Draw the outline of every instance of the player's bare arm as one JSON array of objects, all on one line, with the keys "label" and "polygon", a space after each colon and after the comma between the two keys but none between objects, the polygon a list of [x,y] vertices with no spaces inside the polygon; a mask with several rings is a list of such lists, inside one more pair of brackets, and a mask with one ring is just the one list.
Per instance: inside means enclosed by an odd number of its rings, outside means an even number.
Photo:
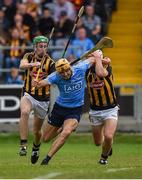
[{"label": "player's bare arm", "polygon": [[39,88],[43,87],[49,84],[48,83],[46,80],[37,81],[35,78],[33,81],[32,79],[32,86],[38,89]]},{"label": "player's bare arm", "polygon": [[[94,51],[94,52],[90,54],[89,60],[90,64],[94,64],[94,63],[96,64],[95,69],[96,67],[96,74],[100,77],[106,77],[108,74],[108,72],[104,66],[105,65],[108,65],[110,63],[110,59],[106,57],[104,58],[103,59],[103,54],[101,50],[98,50]],[[103,64],[104,62],[104,65]]]},{"label": "player's bare arm", "polygon": [[32,67],[40,67],[41,63],[39,62],[33,62],[29,63],[27,59],[22,59],[20,63],[20,69],[28,69]]},{"label": "player's bare arm", "polygon": [[96,63],[98,61],[102,61],[103,55],[101,50],[97,50],[93,52],[88,55],[88,57],[87,61],[89,61],[90,65],[92,65]]}]

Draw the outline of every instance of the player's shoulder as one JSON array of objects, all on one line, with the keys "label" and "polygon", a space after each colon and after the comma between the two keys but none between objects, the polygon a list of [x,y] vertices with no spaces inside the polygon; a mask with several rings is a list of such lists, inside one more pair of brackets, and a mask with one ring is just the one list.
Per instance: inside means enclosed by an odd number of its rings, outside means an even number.
[{"label": "player's shoulder", "polygon": [[58,76],[58,75],[56,71],[54,72],[52,72],[49,76],[48,74],[48,78],[54,78],[52,77],[57,78]]},{"label": "player's shoulder", "polygon": [[89,64],[90,63],[86,60],[82,61],[79,61],[76,65],[72,66],[76,69],[84,69],[85,66]]},{"label": "player's shoulder", "polygon": [[49,54],[46,54],[46,55],[47,60],[52,61],[50,62],[54,64],[55,63],[53,59],[51,58]]},{"label": "player's shoulder", "polygon": [[23,59],[26,59],[31,58],[35,55],[34,54],[33,52],[28,52],[24,54]]},{"label": "player's shoulder", "polygon": [[29,52],[25,53],[25,55],[34,56],[36,54],[33,52]]}]

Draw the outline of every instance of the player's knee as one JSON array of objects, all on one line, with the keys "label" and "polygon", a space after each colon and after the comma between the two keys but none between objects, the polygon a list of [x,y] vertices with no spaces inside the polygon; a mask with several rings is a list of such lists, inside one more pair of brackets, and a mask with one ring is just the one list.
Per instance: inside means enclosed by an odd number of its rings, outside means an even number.
[{"label": "player's knee", "polygon": [[61,134],[63,138],[64,137],[65,138],[69,136],[72,132],[72,130],[68,128],[69,129],[64,129]]},{"label": "player's knee", "polygon": [[29,115],[29,111],[27,109],[23,109],[21,112],[21,116],[24,116],[25,117]]},{"label": "player's knee", "polygon": [[110,142],[112,141],[113,137],[113,135],[111,134],[106,134],[104,137],[105,141]]}]

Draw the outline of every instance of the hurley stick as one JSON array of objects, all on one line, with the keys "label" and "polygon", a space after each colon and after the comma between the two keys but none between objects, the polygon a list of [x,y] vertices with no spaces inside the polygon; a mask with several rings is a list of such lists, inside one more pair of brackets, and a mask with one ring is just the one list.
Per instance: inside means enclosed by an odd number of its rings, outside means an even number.
[{"label": "hurley stick", "polygon": [[66,51],[70,42],[74,32],[75,32],[76,27],[79,19],[83,13],[84,11],[84,6],[82,6],[79,11],[77,16],[72,30],[70,36],[66,45],[64,51],[62,55],[62,58],[64,58]]}]

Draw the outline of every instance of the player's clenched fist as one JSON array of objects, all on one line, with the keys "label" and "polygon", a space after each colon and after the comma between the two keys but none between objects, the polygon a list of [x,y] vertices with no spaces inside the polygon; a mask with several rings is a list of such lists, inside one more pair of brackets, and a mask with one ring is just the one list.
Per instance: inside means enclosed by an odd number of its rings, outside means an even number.
[{"label": "player's clenched fist", "polygon": [[31,67],[40,67],[41,63],[39,62],[32,62],[34,63],[30,63]]},{"label": "player's clenched fist", "polygon": [[38,86],[38,82],[35,78],[33,81],[32,79],[32,85],[33,87],[37,87]]}]

